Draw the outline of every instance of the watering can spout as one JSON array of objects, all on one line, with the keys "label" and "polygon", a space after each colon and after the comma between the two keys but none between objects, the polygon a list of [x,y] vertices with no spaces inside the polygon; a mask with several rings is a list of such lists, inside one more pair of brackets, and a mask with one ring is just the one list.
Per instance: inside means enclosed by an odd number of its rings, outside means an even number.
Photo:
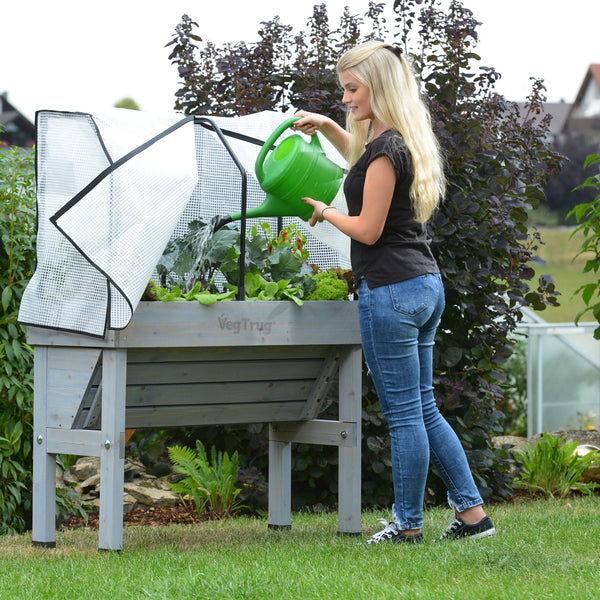
[{"label": "watering can spout", "polygon": [[[246,214],[247,218],[260,217],[297,217],[307,221],[312,216],[313,208],[302,201],[302,197],[310,197],[330,205],[340,188],[343,176],[343,169],[326,156],[317,135],[313,135],[309,144],[299,135],[292,135],[287,137],[269,154],[279,136],[300,117],[293,117],[282,122],[273,132],[261,148],[255,163],[255,172],[259,183],[266,195],[264,202],[260,206],[247,209]],[[241,211],[229,215],[231,221],[241,219]],[[225,223],[219,222],[218,226],[222,227]]]},{"label": "watering can spout", "polygon": [[225,225],[233,221],[232,215],[217,215],[210,220],[209,227],[213,233],[217,231]]}]

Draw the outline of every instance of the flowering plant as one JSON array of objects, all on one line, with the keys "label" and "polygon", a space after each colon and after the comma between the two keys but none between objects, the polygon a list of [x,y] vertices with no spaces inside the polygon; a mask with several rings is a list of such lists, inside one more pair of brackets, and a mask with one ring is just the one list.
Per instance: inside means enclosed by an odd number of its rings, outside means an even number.
[{"label": "flowering plant", "polygon": [[[279,248],[289,248],[294,256],[304,262],[308,260],[309,252],[305,247],[306,241],[306,237],[296,226],[293,222],[280,231],[278,235],[273,234],[269,224],[261,222],[260,227],[267,242],[268,251],[271,254]],[[256,236],[259,228],[255,225],[252,230],[252,237]]]}]

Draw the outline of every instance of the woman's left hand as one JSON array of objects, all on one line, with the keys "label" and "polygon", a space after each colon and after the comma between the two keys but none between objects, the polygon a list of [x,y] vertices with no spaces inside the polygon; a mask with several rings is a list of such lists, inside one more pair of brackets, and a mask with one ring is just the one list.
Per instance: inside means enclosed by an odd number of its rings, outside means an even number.
[{"label": "woman's left hand", "polygon": [[328,205],[323,202],[308,197],[304,197],[300,199],[307,204],[308,204],[314,207],[313,213],[308,222],[311,227],[319,223],[323,222],[322,212]]}]

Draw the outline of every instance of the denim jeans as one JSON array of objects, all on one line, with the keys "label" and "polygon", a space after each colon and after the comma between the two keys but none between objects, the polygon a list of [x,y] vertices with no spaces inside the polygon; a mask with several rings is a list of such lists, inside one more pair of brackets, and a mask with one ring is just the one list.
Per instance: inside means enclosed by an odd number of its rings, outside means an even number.
[{"label": "denim jeans", "polygon": [[432,380],[432,358],[435,334],[444,308],[444,290],[439,274],[427,274],[387,286],[369,289],[363,278],[360,282],[358,303],[363,351],[390,431],[394,492],[393,517],[401,530],[422,528],[424,493],[430,460],[447,487],[449,505],[459,511],[482,504],[482,500],[475,484],[462,446],[456,434],[439,412],[434,398]]}]

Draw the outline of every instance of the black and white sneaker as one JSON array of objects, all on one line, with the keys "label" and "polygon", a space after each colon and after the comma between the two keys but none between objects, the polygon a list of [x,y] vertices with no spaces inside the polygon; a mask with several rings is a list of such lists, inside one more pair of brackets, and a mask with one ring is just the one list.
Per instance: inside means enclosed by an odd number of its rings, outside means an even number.
[{"label": "black and white sneaker", "polygon": [[399,530],[397,524],[393,522],[389,523],[385,519],[380,519],[380,522],[384,525],[384,529],[382,531],[378,532],[365,542],[367,544],[376,544],[385,542],[419,544],[423,542],[423,537],[422,532],[413,536],[406,535]]},{"label": "black and white sneaker", "polygon": [[440,539],[442,540],[449,539],[454,539],[469,538],[476,539],[490,537],[494,536],[497,533],[489,516],[485,516],[482,520],[475,524],[469,525],[459,518],[454,518]]}]

